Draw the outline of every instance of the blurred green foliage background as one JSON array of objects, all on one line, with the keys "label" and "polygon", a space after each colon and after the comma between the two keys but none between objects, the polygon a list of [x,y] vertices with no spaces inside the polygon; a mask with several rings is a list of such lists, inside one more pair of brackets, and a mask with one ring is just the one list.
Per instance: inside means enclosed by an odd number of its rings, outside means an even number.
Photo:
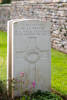
[{"label": "blurred green foliage background", "polygon": [[10,0],[2,0],[2,4],[10,3],[12,1]]}]

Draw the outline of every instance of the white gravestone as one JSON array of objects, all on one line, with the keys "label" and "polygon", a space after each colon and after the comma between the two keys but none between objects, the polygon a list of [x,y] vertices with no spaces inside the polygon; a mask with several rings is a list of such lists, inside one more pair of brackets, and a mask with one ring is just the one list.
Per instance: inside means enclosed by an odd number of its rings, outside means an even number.
[{"label": "white gravestone", "polygon": [[[42,90],[46,91],[50,91],[51,87],[51,55],[50,51],[51,53],[50,37],[50,26],[51,26],[49,21],[45,22],[38,20],[34,20],[30,19],[32,20],[21,20],[9,21],[8,24],[8,35],[9,33],[8,38],[8,42],[10,41],[9,36],[11,33],[11,45],[9,42],[8,47],[8,52],[9,50],[8,59],[8,63],[10,62],[10,64],[8,64],[8,77],[9,79],[10,77],[14,78],[20,75],[21,72],[24,72],[24,80],[27,81],[28,81],[28,82],[27,86],[26,83],[24,88],[29,88],[34,80],[36,84],[35,90],[39,89]],[[17,93],[18,96],[20,92],[19,92],[20,90],[16,91]],[[11,52],[10,53],[9,47],[11,48]],[[11,57],[10,55],[11,53]],[[12,72],[9,72],[10,71]],[[9,75],[10,74],[12,75]]]}]

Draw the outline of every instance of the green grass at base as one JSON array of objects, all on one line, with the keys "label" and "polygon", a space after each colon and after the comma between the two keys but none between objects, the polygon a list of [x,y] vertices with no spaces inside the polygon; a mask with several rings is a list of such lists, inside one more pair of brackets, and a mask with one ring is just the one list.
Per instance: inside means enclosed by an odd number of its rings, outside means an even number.
[{"label": "green grass at base", "polygon": [[[52,49],[51,50],[51,85],[54,90],[56,90],[62,94],[67,95],[67,55],[56,50]],[[0,31],[0,79],[2,74],[2,79],[6,79],[7,64],[7,33],[5,32]]]},{"label": "green grass at base", "polygon": [[2,31],[0,31],[0,79],[6,79],[6,74],[7,70],[6,66],[7,68],[7,33]]},{"label": "green grass at base", "polygon": [[62,93],[63,94],[67,95],[67,54],[62,53],[56,50],[52,49],[51,52],[51,69],[52,75],[51,73],[52,78],[51,76],[52,80],[51,82],[52,84],[52,88],[53,88],[58,91]]}]

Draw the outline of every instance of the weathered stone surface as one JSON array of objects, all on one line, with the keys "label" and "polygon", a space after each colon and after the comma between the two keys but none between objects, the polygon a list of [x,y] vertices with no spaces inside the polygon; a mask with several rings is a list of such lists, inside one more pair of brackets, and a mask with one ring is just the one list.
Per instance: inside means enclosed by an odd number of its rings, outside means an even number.
[{"label": "weathered stone surface", "polygon": [[10,18],[11,10],[10,12],[11,8],[10,10],[11,5],[0,5],[0,30],[2,30],[6,31],[7,27],[7,21],[11,19]]},{"label": "weathered stone surface", "polygon": [[[36,20],[30,19],[31,20],[27,19],[29,20],[16,20],[13,22],[12,23],[12,39],[11,38],[12,43],[11,48],[12,46],[12,79],[16,79],[14,78],[19,77],[21,72],[24,72],[24,82],[25,84],[23,85],[24,89],[23,90],[31,89],[29,87],[31,86],[33,81],[35,81],[36,84],[35,89],[36,90],[38,90],[51,91],[51,51],[50,34],[50,27],[51,25],[49,21],[45,22],[44,22],[40,20]],[[14,95],[20,95],[20,88],[21,88],[19,82],[18,85],[20,87],[17,87],[18,89],[13,91],[17,94]],[[9,41],[8,45],[11,42]],[[9,29],[8,29],[9,31],[11,30]],[[11,39],[7,39],[9,40],[10,40]],[[10,54],[9,55],[10,57]]]}]

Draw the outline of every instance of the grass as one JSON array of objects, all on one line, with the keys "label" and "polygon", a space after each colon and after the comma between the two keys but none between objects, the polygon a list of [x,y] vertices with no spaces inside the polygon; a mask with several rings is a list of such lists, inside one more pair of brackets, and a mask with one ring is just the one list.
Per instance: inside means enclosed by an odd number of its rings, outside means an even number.
[{"label": "grass", "polygon": [[0,31],[0,79],[6,79],[6,74],[7,70],[6,65],[7,67],[7,33],[5,32]]},{"label": "grass", "polygon": [[[55,49],[51,49],[51,79],[52,77],[51,84],[53,89],[59,92],[64,95],[67,95],[67,55],[58,51],[54,50]],[[7,67],[6,69],[7,65],[7,33],[5,32],[0,31],[0,78],[5,79],[6,79],[6,73]]]},{"label": "grass", "polygon": [[52,54],[51,55],[52,59],[51,60],[52,74],[51,77],[52,75],[52,88],[53,88],[61,93],[65,95],[67,95],[67,55],[53,49],[51,51]]}]

